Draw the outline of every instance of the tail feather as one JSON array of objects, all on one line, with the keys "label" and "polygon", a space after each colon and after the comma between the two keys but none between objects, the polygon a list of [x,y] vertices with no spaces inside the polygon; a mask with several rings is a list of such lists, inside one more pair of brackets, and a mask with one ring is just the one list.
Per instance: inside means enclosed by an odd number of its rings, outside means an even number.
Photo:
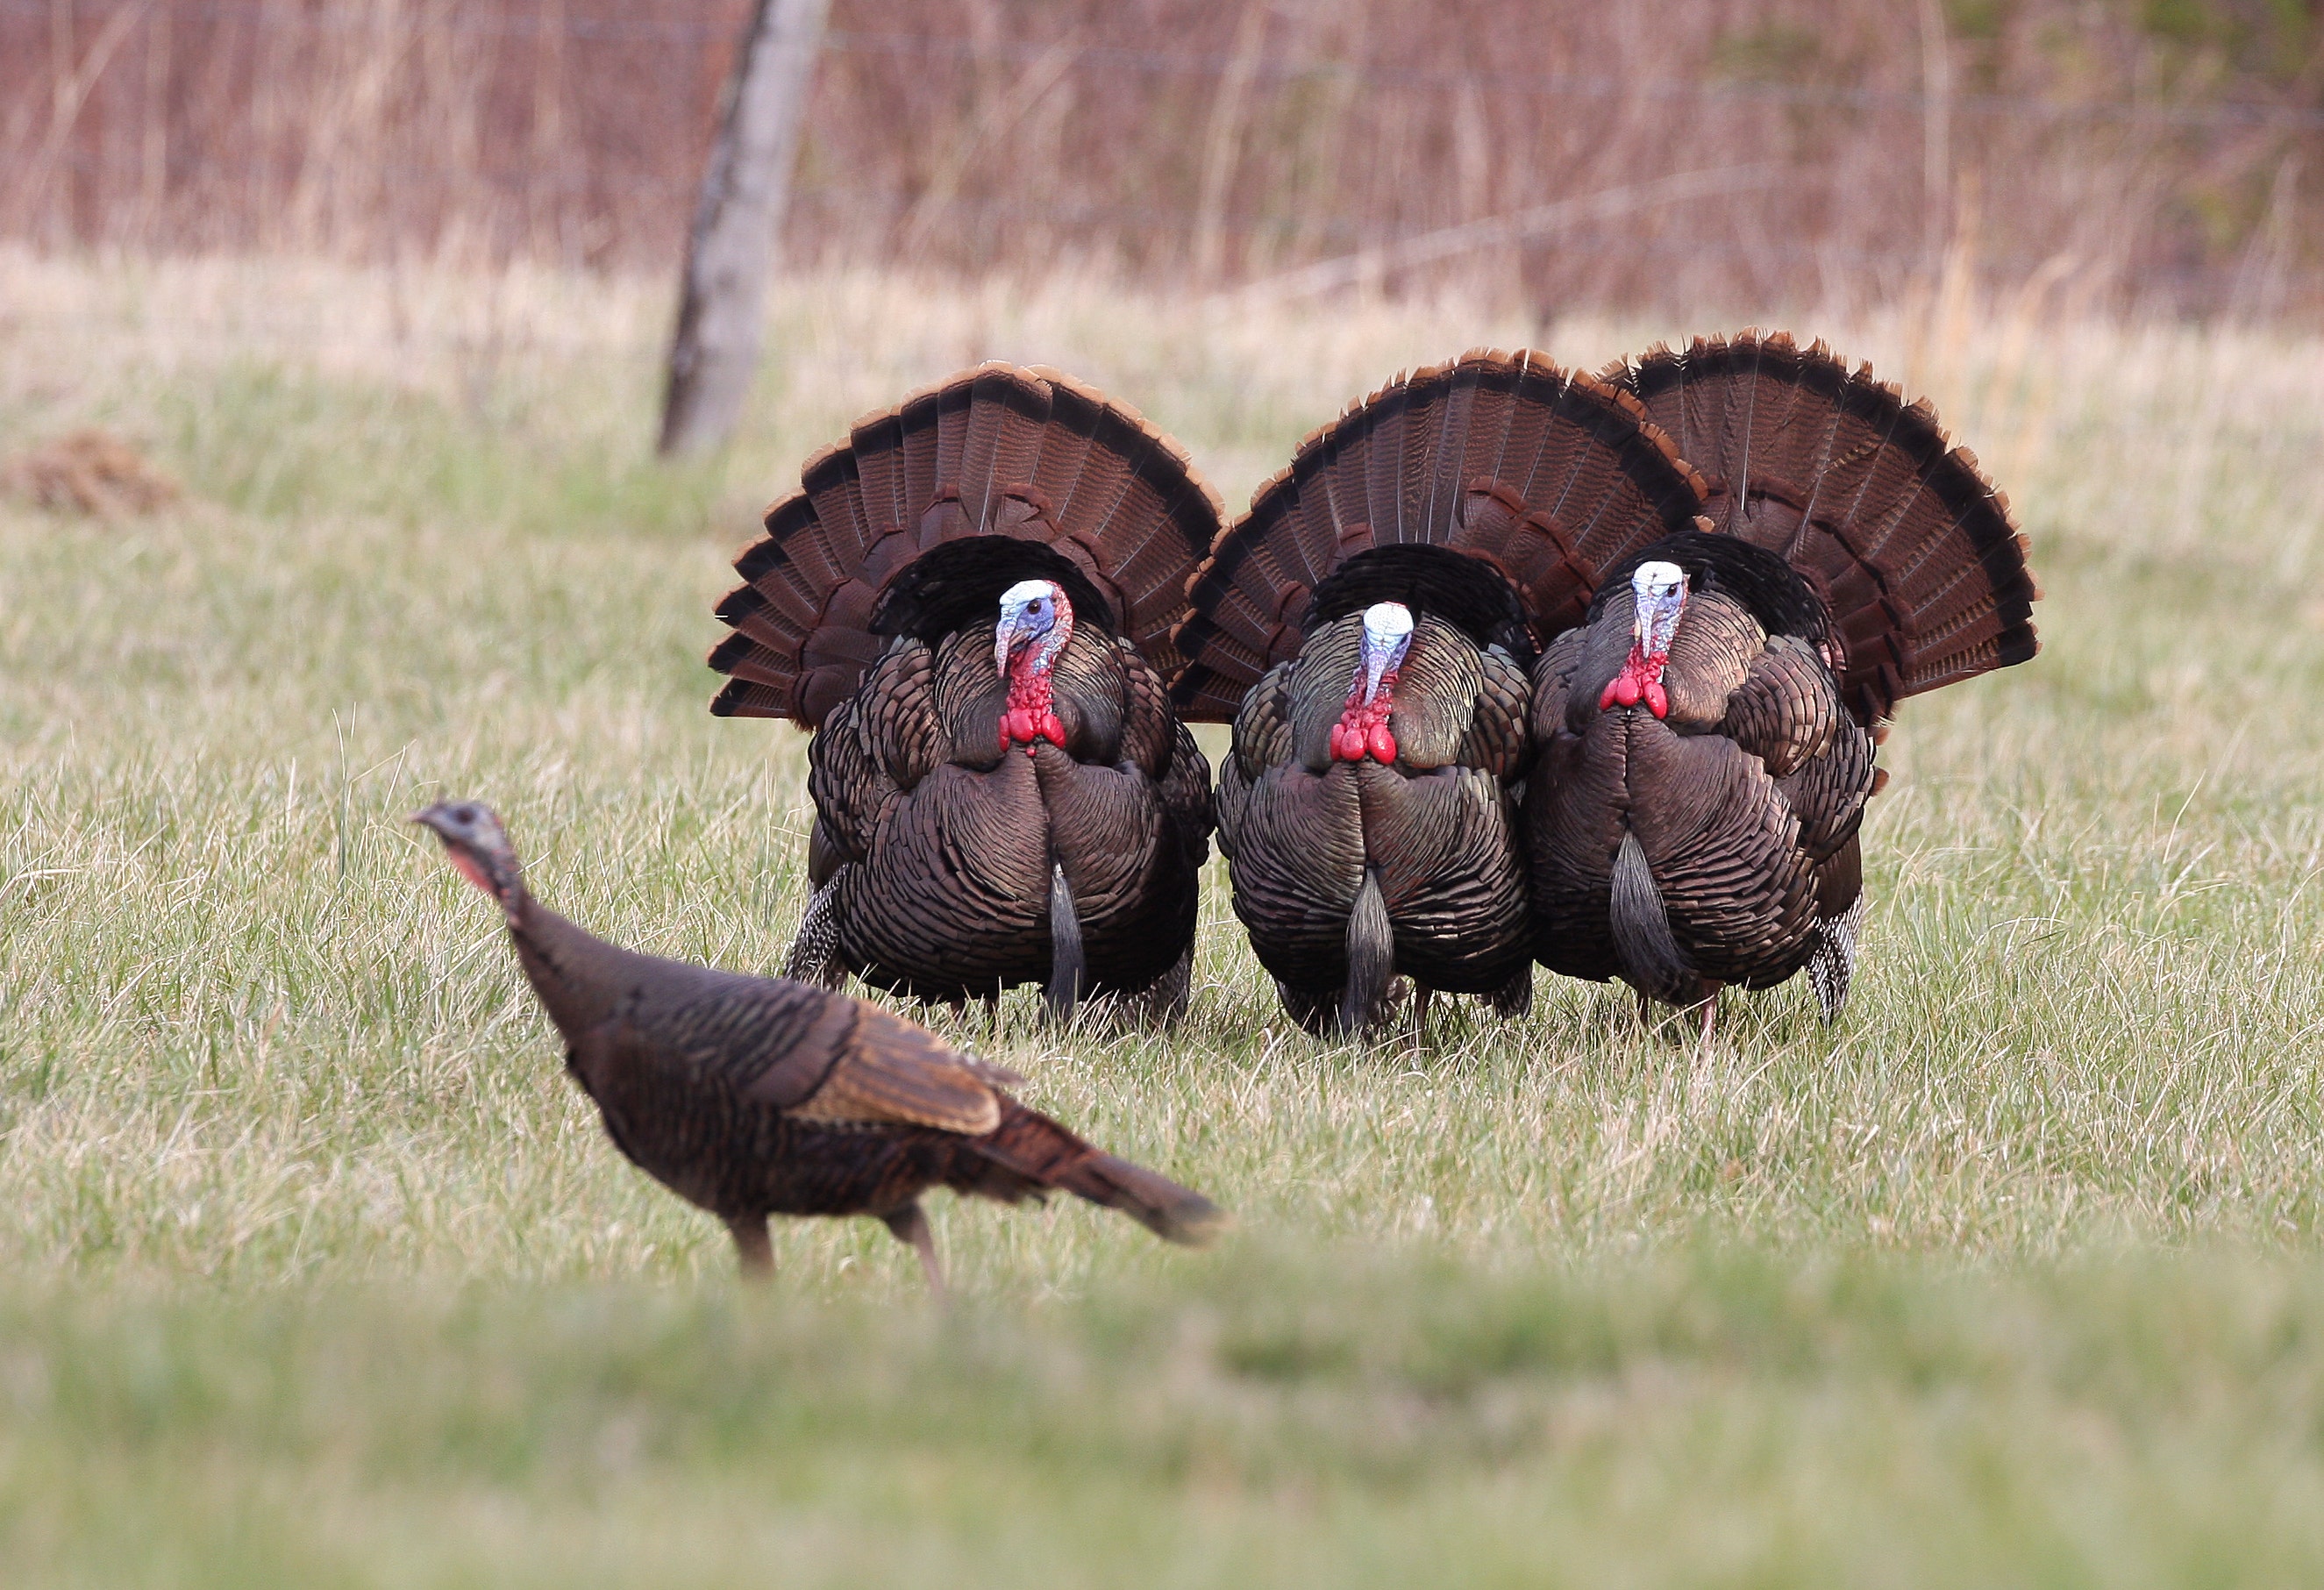
[{"label": "tail feather", "polygon": [[1000,534],[1047,545],[1076,567],[1103,596],[1123,633],[1167,679],[1180,668],[1170,631],[1182,614],[1185,584],[1215,538],[1222,515],[1220,503],[1176,446],[1128,409],[1054,371],[988,364],[857,421],[845,443],[814,455],[802,471],[801,489],[769,509],[765,536],[736,559],[742,583],[717,609],[736,633],[710,655],[712,668],[733,678],[712,706],[721,715],[789,716],[809,729],[849,693],[887,642],[871,624],[882,595],[917,559],[946,541]]},{"label": "tail feather", "polygon": [[1411,431],[1409,452],[1414,485],[1415,523],[1423,527],[1437,519],[1452,517],[1458,511],[1461,472],[1468,449],[1469,427],[1475,422],[1476,385],[1471,382],[1448,382],[1440,397],[1429,406],[1426,426]]},{"label": "tail feather", "polygon": [[[868,510],[856,453],[848,446],[826,448],[810,458],[800,473],[804,495],[825,535],[817,542],[829,559],[824,576],[827,586],[835,584],[862,565],[879,532]],[[802,551],[809,543],[801,541]]]},{"label": "tail feather", "polygon": [[1183,715],[1198,721],[1228,721],[1264,670],[1296,654],[1305,635],[1313,589],[1351,558],[1378,547],[1416,542],[1449,547],[1489,563],[1517,588],[1539,642],[1580,621],[1599,578],[1626,552],[1691,524],[1701,503],[1701,484],[1633,397],[1591,377],[1571,374],[1532,353],[1478,350],[1398,378],[1303,441],[1290,467],[1259,489],[1248,513],[1219,541],[1187,592],[1191,611],[1174,636],[1187,665],[1172,689]]},{"label": "tail feather", "polygon": [[1125,1213],[1167,1241],[1199,1247],[1212,1242],[1230,1223],[1230,1216],[1207,1198],[1150,1170],[1113,1155],[1099,1152],[1077,1165],[1059,1185],[1088,1201]]},{"label": "tail feather", "polygon": [[937,461],[940,418],[937,390],[929,389],[908,397],[900,410],[901,434],[899,440],[905,505],[899,515],[899,525],[908,530],[919,512],[936,498],[939,477]]},{"label": "tail feather", "polygon": [[1373,544],[1390,544],[1402,541],[1398,496],[1405,421],[1410,396],[1409,384],[1400,380],[1379,397],[1370,425],[1364,429],[1360,442],[1364,507],[1359,522],[1368,526]]},{"label": "tail feather", "polygon": [[1704,477],[1713,527],[1781,552],[1826,601],[1840,651],[1840,684],[1851,710],[1868,727],[1886,718],[1898,699],[2032,657],[2039,648],[2030,610],[2039,595],[2008,501],[1987,480],[1972,453],[1951,446],[1932,409],[1843,361],[1820,342],[1803,349],[1785,336],[1746,332],[1732,339],[1699,339],[1681,352],[1661,347],[1603,374],[1636,394]]},{"label": "tail feather", "polygon": [[979,374],[956,420],[959,456],[947,474],[960,485],[963,511],[972,524],[990,524],[1005,485],[1029,482],[1039,447],[1039,431],[1048,414],[1047,394],[1038,388],[1008,380],[989,370]]},{"label": "tail feather", "polygon": [[971,496],[978,495],[964,468],[969,430],[973,414],[981,407],[980,399],[989,401],[991,372],[980,371],[967,383],[946,383],[937,393],[936,447],[935,468],[937,491],[940,495],[946,488],[965,489]]},{"label": "tail feather", "polygon": [[887,527],[903,522],[903,490],[900,468],[900,421],[896,410],[885,410],[860,418],[851,429],[847,440],[834,450],[847,457],[856,479],[856,492],[864,525],[866,550]]},{"label": "tail feather", "polygon": [[1503,478],[1503,462],[1512,434],[1514,421],[1529,411],[1515,401],[1515,380],[1512,373],[1481,371],[1456,393],[1456,403],[1447,410],[1445,430],[1459,444],[1441,449],[1441,466],[1426,515],[1432,522],[1458,510],[1463,487],[1470,480]]},{"label": "tail feather", "polygon": [[1205,1197],[1139,1165],[1096,1149],[1052,1119],[1011,1100],[999,1128],[976,1142],[982,1154],[1040,1188],[1064,1189],[1096,1205],[1126,1213],[1165,1240],[1189,1245],[1207,1244],[1231,1223],[1231,1217]]},{"label": "tail feather", "polygon": [[1054,416],[1050,434],[1086,432],[1070,495],[1054,510],[1062,540],[1093,548],[1132,614],[1153,616],[1153,625],[1139,627],[1139,645],[1167,680],[1183,666],[1167,633],[1182,614],[1193,563],[1207,553],[1222,523],[1222,505],[1176,442],[1131,413],[1062,374],[1044,367],[1036,372],[1052,386]]},{"label": "tail feather", "polygon": [[1098,445],[1099,430],[1110,411],[1104,396],[1063,373],[1042,365],[1035,370],[1051,387],[1051,421],[1028,478],[1051,507],[1056,522],[1070,533],[1082,527],[1084,508],[1077,501],[1079,484],[1093,460],[1101,462],[1112,456]]}]

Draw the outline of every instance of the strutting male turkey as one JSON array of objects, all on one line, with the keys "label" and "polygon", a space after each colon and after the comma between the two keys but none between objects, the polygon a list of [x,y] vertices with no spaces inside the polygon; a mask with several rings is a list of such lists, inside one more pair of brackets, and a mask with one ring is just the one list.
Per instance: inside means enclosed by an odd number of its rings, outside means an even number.
[{"label": "strutting male turkey", "polygon": [[859,421],[847,440],[807,462],[802,490],[769,510],[765,534],[734,565],[744,581],[716,610],[736,633],[710,653],[710,667],[733,678],[713,701],[714,714],[787,717],[812,732],[809,874],[816,890],[785,971],[835,988],[844,972],[918,997],[955,1002],[1038,981],[1060,1016],[1088,994],[1135,996],[1149,1014],[1173,1017],[1185,1003],[1200,869],[1213,824],[1209,765],[1165,696],[1181,661],[1170,640],[1187,581],[1222,522],[1221,504],[1177,447],[1132,412],[1056,371],[985,365]]},{"label": "strutting male turkey", "polygon": [[567,1068],[599,1108],[620,1151],[664,1185],[727,1224],[747,1274],[771,1270],[768,1216],[873,1215],[918,1252],[931,1285],[941,1290],[941,1272],[918,1198],[936,1186],[1015,1204],[1058,1188],[1129,1215],[1169,1241],[1200,1244],[1225,1220],[1208,1200],[1144,1169],[1098,1151],[1003,1091],[1019,1078],[950,1049],[927,1031],[870,1004],[791,980],[747,975],[632,953],[593,936],[533,901],[499,817],[480,803],[445,800],[413,817],[438,835],[456,866],[502,907],[521,966],[566,1043]]},{"label": "strutting male turkey", "polygon": [[1619,976],[1653,999],[1701,1008],[1707,1038],[1721,985],[1766,988],[1806,969],[1827,1020],[1837,1016],[1848,993],[1863,908],[1858,828],[1866,801],[1885,780],[1873,760],[1896,700],[2033,657],[2034,582],[2010,509],[1965,449],[1951,449],[1932,411],[1815,345],[1748,333],[1650,353],[1603,373],[1635,396],[1704,479],[1711,532],[1635,537],[1570,571],[1588,619],[1548,646],[1534,669],[1533,726],[1540,754],[1525,799],[1538,957],[1550,969],[1591,980]]},{"label": "strutting male turkey", "polygon": [[1172,694],[1188,718],[1235,723],[1218,793],[1222,849],[1229,858],[1235,908],[1289,1012],[1312,1032],[1358,1032],[1379,1021],[1392,976],[1408,975],[1418,989],[1479,994],[1505,1013],[1530,1004],[1531,951],[1517,796],[1530,760],[1528,674],[1548,617],[1563,628],[1573,572],[1694,521],[1701,485],[1628,394],[1526,353],[1478,352],[1395,381],[1302,443],[1289,469],[1262,487],[1188,591],[1192,611],[1176,636],[1188,662]]}]

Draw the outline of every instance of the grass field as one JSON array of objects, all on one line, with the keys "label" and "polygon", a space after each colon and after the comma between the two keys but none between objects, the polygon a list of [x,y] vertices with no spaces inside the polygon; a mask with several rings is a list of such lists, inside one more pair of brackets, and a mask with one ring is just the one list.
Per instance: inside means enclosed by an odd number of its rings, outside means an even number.
[{"label": "grass field", "polygon": [[982,356],[1058,362],[1143,407],[1240,503],[1306,429],[1398,368],[1493,341],[1586,364],[1693,327],[1511,323],[1450,303],[1255,313],[1059,283],[1019,291],[831,276],[782,287],[772,367],[741,443],[718,464],[665,471],[646,457],[663,300],[658,287],[249,265],[70,266],[0,256],[0,456],[85,423],[133,437],[186,485],[180,508],[112,522],[0,502],[0,1578],[10,1585],[1047,1583],[1064,1585],[2285,1584],[2324,1575],[2324,1152],[2319,1152],[2324,856],[2324,344],[2267,333],[2090,326],[1955,297],[1826,335],[1932,395],[2018,501],[2047,591],[2034,665],[1907,705],[1868,831],[1873,912],[1855,1002],[1828,1031],[1803,986],[1737,1001],[1710,1051],[1636,1029],[1628,995],[1543,977],[1533,1017],[1506,1027],[1462,1013],[1429,1049],[1325,1048],[1283,1030],[1213,868],[1192,1021],[1168,1038],[1047,1032],[1020,993],[994,1033],[934,1021],[1028,1076],[1029,1099],[1237,1209],[1241,1229],[1220,1252],[1187,1256],[1085,1207],[932,1209],[961,1299],[931,1308],[908,1253],[870,1222],[779,1227],[775,1286],[741,1290],[724,1234],[625,1166],[571,1086],[489,911],[401,818],[440,791],[498,803],[549,904],[636,948],[770,969],[803,906],[803,742],[787,727],[709,718],[711,607],[758,507],[854,414]]}]

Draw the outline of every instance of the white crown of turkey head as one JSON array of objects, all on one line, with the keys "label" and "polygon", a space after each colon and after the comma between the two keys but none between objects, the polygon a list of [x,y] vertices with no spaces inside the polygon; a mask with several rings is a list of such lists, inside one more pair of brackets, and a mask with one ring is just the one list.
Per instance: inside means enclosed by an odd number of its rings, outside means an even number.
[{"label": "white crown of turkey head", "polygon": [[1369,607],[1364,615],[1365,638],[1368,645],[1386,649],[1407,642],[1414,630],[1414,621],[1410,609],[1399,602],[1383,601]]}]

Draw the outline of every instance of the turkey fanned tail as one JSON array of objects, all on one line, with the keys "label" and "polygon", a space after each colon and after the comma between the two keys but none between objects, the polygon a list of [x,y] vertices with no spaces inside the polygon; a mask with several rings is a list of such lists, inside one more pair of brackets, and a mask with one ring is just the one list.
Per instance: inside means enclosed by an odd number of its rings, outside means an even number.
[{"label": "turkey fanned tail", "polygon": [[1803,348],[1786,335],[1747,331],[1730,338],[1697,338],[1682,351],[1660,347],[1600,374],[1634,394],[1704,479],[1712,528],[1775,551],[1802,575],[1830,615],[1840,695],[1859,725],[1870,727],[1890,716],[1896,700],[2030,659],[2039,650],[2031,609],[2040,594],[2006,497],[1985,476],[1973,453],[1951,445],[1932,410],[1816,343]]},{"label": "turkey fanned tail", "polygon": [[[1217,536],[1223,507],[1176,445],[1132,411],[1054,369],[991,364],[970,370],[857,421],[847,441],[813,456],[802,469],[802,489],[767,510],[764,537],[744,550],[734,565],[742,580],[716,610],[736,633],[710,654],[710,667],[733,678],[712,705],[718,715],[787,716],[811,730],[852,695],[896,633],[919,629],[893,606],[875,624],[883,596],[922,555],[963,538],[996,535],[1029,542],[1070,566],[1069,592],[1094,591],[1106,611],[1102,622],[1135,645],[1167,683],[1180,668],[1169,631],[1183,617],[1185,583]],[[908,605],[916,610],[945,602],[939,591]]]}]

